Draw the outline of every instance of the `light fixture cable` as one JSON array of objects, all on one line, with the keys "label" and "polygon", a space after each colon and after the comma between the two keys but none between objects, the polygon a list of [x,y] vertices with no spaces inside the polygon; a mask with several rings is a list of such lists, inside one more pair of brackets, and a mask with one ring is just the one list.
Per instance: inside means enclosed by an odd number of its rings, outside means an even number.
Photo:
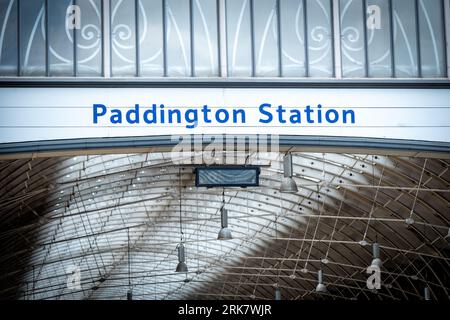
[{"label": "light fixture cable", "polygon": [[183,243],[183,236],[182,217],[182,191],[181,170],[181,166],[179,169],[179,211],[180,229],[180,242]]},{"label": "light fixture cable", "polygon": [[184,235],[182,225],[182,189],[181,166],[179,169],[179,202],[180,234],[180,242],[177,248],[178,254],[178,260],[179,262],[175,271],[176,272],[183,272],[187,273],[188,272],[188,268],[185,262],[185,248],[183,243],[184,239]]},{"label": "light fixture cable", "polygon": [[130,245],[130,241],[129,226],[127,229],[127,251],[128,269],[128,281],[129,289],[127,293],[127,300],[133,300],[132,295],[131,276],[131,268]]}]

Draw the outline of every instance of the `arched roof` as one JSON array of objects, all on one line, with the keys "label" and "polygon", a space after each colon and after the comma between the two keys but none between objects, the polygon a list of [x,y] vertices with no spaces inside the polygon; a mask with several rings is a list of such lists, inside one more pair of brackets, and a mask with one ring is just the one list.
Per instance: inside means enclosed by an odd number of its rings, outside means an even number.
[{"label": "arched roof", "polygon": [[[7,298],[34,299],[125,299],[131,283],[134,299],[273,299],[276,285],[280,288],[283,299],[313,299],[330,298],[353,299],[407,299],[422,298],[425,286],[430,288],[432,298],[449,298],[449,239],[450,175],[448,159],[352,154],[293,152],[294,178],[300,190],[295,194],[280,193],[280,181],[283,176],[282,153],[251,154],[245,163],[261,165],[260,187],[247,188],[195,188],[193,165],[174,165],[168,152],[130,154],[97,155],[10,160],[0,161],[0,263],[4,271],[0,276],[0,296]],[[382,262],[382,289],[376,292],[366,287],[367,269],[372,260],[372,244],[377,241],[380,245]],[[181,183],[181,216],[189,273],[174,273],[178,261],[176,248],[180,240],[180,179]],[[220,227],[220,211],[223,201],[229,213],[229,224],[234,240],[218,241],[217,236]],[[73,290],[67,288],[68,277],[75,266],[80,268],[81,288]],[[328,294],[315,293],[318,269],[323,271]]]}]

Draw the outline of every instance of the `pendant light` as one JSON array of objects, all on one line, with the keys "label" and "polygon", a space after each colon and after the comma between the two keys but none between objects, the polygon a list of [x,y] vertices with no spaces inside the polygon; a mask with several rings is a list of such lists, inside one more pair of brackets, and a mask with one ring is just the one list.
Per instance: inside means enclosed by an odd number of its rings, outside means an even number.
[{"label": "pendant light", "polygon": [[184,273],[188,272],[188,268],[185,262],[185,248],[183,243],[180,243],[177,248],[178,252],[178,260],[179,262],[176,268],[176,272],[184,272]]},{"label": "pendant light", "polygon": [[232,238],[231,231],[228,227],[228,212],[226,208],[225,210],[225,204],[224,191],[223,189],[222,206],[220,212],[221,210],[221,229],[219,232],[218,236],[218,240],[231,240]]},{"label": "pendant light", "polygon": [[382,262],[380,258],[379,259],[380,253],[380,249],[379,244],[378,242],[374,242],[373,245],[373,259],[371,263],[371,267],[380,268],[381,268]]},{"label": "pendant light", "polygon": [[183,242],[183,237],[182,220],[181,203],[182,199],[181,188],[182,190],[181,181],[181,167],[179,170],[179,190],[180,194],[179,199],[179,207],[180,229],[180,243],[177,247],[178,253],[178,261],[179,261],[177,266],[175,272],[184,272],[184,273],[188,272],[188,268],[185,262],[185,248]]},{"label": "pendant light", "polygon": [[326,285],[323,284],[323,272],[321,268],[318,272],[318,283],[316,287],[316,292],[321,293],[326,293],[327,291]]},{"label": "pendant light", "polygon": [[284,193],[296,193],[298,192],[298,188],[296,183],[292,177],[293,175],[293,168],[292,155],[293,154],[289,153],[284,156],[283,161],[284,177],[283,177],[281,182],[280,191]]},{"label": "pendant light", "polygon": [[430,291],[428,286],[424,288],[424,299],[428,301],[431,300]]},{"label": "pendant light", "polygon": [[275,300],[281,300],[281,292],[278,286],[275,288]]}]

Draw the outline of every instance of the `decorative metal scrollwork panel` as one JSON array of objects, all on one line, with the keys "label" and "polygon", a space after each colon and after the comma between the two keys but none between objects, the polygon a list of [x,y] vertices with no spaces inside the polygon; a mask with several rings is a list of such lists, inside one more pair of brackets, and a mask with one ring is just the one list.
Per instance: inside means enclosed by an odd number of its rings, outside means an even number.
[{"label": "decorative metal scrollwork panel", "polygon": [[136,76],[136,43],[135,2],[134,0],[111,0],[111,50],[112,72],[112,76]]},{"label": "decorative metal scrollwork panel", "polygon": [[411,1],[397,0],[393,0],[393,27],[394,39],[395,73],[397,77],[418,77],[418,58],[417,25],[415,17],[415,8]]},{"label": "decorative metal scrollwork panel", "polygon": [[217,5],[217,1],[205,0],[195,0],[193,7],[193,24],[194,61],[195,76],[219,76],[218,37],[218,26]]},{"label": "decorative metal scrollwork panel", "polygon": [[[48,13],[48,67],[50,76],[99,76],[102,74],[101,15],[101,4],[100,0],[47,0],[48,6],[46,10]],[[79,28],[71,28],[71,11],[73,5],[77,5],[80,9],[78,13],[80,16],[75,19],[80,19],[80,24]],[[45,30],[45,18],[41,23],[41,31],[45,40],[46,35]]]},{"label": "decorative metal scrollwork panel", "polygon": [[443,15],[444,9],[442,0],[429,1],[416,0],[340,0],[341,36],[341,43],[343,74],[346,77],[387,77],[410,78],[423,77],[427,78],[438,77],[445,77],[445,57],[444,20]]},{"label": "decorative metal scrollwork panel", "polygon": [[[71,0],[48,0],[48,27],[50,32],[48,33],[49,41],[49,76],[72,76],[74,72],[74,30],[70,30],[66,22],[66,12],[68,7],[72,4]],[[44,38],[46,37],[45,28],[45,19],[41,24],[40,30]]]},{"label": "decorative metal scrollwork panel", "polygon": [[81,23],[80,29],[76,29],[76,51],[77,73],[78,76],[102,76],[102,9],[101,0],[76,0],[76,4],[80,7],[82,25]]},{"label": "decorative metal scrollwork panel", "polygon": [[45,28],[45,4],[44,0],[37,0],[25,3],[21,0],[20,5],[20,57],[21,75],[26,76],[46,76],[46,53]]},{"label": "decorative metal scrollwork panel", "polygon": [[[227,18],[228,60],[230,76],[277,76],[302,77],[306,76],[323,77],[333,77],[332,21],[331,16],[331,2],[327,0],[311,0],[307,1],[297,0],[265,0],[261,1],[247,0],[227,0]],[[282,73],[279,69],[279,59],[281,58]],[[281,33],[281,41],[277,39]],[[281,50],[278,45],[281,42]]]},{"label": "decorative metal scrollwork panel", "polygon": [[141,76],[157,77],[164,75],[164,71],[163,28],[163,10],[161,1],[140,1],[139,20],[139,39],[140,61],[140,70]]},{"label": "decorative metal scrollwork panel", "polygon": [[234,77],[243,77],[252,75],[252,42],[250,10],[250,0],[227,0],[226,3],[227,30],[228,68],[228,75]]},{"label": "decorative metal scrollwork panel", "polygon": [[[0,0],[0,76],[74,76],[83,77],[108,76],[110,71],[113,77],[217,77],[222,66],[227,67],[228,77],[301,77],[332,78],[335,72],[335,59],[340,51],[342,73],[343,77],[408,78],[431,78],[447,76],[446,40],[445,27],[444,0],[224,0],[224,11],[218,0]],[[223,44],[224,56],[219,58],[219,48]],[[335,19],[339,19],[339,30],[334,30]],[[80,23],[75,28],[71,23],[75,21]],[[219,30],[225,30],[225,34],[219,36]],[[341,35],[338,39],[333,38],[335,34]]]},{"label": "decorative metal scrollwork panel", "polygon": [[0,0],[0,75],[7,76],[16,76],[18,72],[18,36],[17,38],[18,29],[17,22],[18,4],[17,0]]},{"label": "decorative metal scrollwork panel", "polygon": [[[373,23],[373,27],[369,27],[367,30],[367,48],[368,52],[367,56],[369,61],[368,68],[368,77],[384,78],[393,76],[392,67],[391,36],[391,32],[390,5],[389,0],[367,0],[366,23]],[[381,20],[377,26],[378,21],[369,20],[378,18],[378,15]]]},{"label": "decorative metal scrollwork panel", "polygon": [[444,10],[442,1],[418,0],[420,34],[421,66],[421,77],[445,77],[446,74],[445,69],[445,57],[444,18],[443,14]]},{"label": "decorative metal scrollwork panel", "polygon": [[309,77],[332,77],[334,73],[333,52],[333,43],[331,1],[327,0],[308,0],[304,2],[307,4],[306,12],[307,18],[306,31],[308,44],[307,48],[308,56]]},{"label": "decorative metal scrollwork panel", "polygon": [[191,35],[190,30],[190,5],[189,0],[166,0],[167,5],[166,9],[167,31],[166,29],[167,45],[167,53],[168,75],[178,77],[189,77],[191,74],[191,43],[190,39]]},{"label": "decorative metal scrollwork panel", "polygon": [[[101,14],[101,0],[38,0],[34,1],[0,0],[1,15],[0,46],[0,75],[41,76],[98,76],[102,75]],[[79,29],[70,28],[68,13],[75,3],[80,8],[82,24]],[[19,23],[16,21],[19,16]]]},{"label": "decorative metal scrollwork panel", "polygon": [[282,75],[288,77],[304,77],[306,76],[305,39],[305,13],[303,4],[304,0],[285,0],[280,2],[280,14],[281,40],[282,48],[281,52],[282,56]]},{"label": "decorative metal scrollwork panel", "polygon": [[363,5],[363,1],[341,0],[340,3],[341,44],[342,54],[342,73],[344,77],[365,77],[365,36],[364,29],[365,17],[363,16],[364,10]]},{"label": "decorative metal scrollwork panel", "polygon": [[261,0],[254,2],[254,39],[255,53],[254,57],[255,61],[255,76],[270,76],[275,77],[279,75],[278,56],[278,32],[277,21],[278,17],[277,12],[277,0]]}]

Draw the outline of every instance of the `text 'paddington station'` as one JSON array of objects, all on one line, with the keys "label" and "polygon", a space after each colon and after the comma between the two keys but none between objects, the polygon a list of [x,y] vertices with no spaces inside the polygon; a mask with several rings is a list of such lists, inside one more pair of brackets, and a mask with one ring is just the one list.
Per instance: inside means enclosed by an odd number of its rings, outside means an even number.
[{"label": "text 'paddington station'", "polygon": [[[163,104],[153,104],[149,107],[145,107],[135,104],[134,107],[124,108],[115,107],[111,108],[103,104],[93,104],[92,109],[92,114],[93,124],[103,125],[107,126],[114,125],[133,125],[137,124],[158,125],[169,125],[173,124],[182,125],[189,129],[204,125],[228,125],[232,126],[241,125],[300,125],[310,126],[319,125],[329,125],[333,124],[342,125],[347,124],[351,125],[356,123],[356,118],[355,111],[351,109],[337,108],[328,108],[324,107],[320,104],[314,107],[308,106],[300,108],[285,107],[281,105],[273,105],[269,103],[263,103],[256,107],[238,108],[233,108],[211,107],[207,105],[198,108],[172,107],[168,107]],[[252,112],[252,117],[247,114]]]}]

